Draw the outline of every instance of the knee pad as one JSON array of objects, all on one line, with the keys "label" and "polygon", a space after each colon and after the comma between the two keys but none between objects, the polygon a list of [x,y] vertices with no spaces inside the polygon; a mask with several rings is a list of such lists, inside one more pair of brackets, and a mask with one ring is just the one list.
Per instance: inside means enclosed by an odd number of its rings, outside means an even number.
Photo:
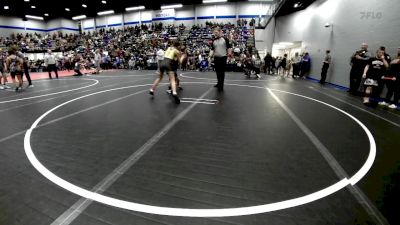
[{"label": "knee pad", "polygon": [[367,87],[365,91],[365,93],[366,97],[370,96],[372,92],[372,87]]}]

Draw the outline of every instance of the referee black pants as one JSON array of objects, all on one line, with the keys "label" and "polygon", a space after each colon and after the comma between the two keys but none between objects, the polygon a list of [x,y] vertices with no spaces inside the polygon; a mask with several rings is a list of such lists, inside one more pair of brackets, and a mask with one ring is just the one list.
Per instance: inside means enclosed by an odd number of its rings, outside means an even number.
[{"label": "referee black pants", "polygon": [[319,83],[324,84],[326,83],[326,79],[329,66],[329,64],[327,63],[323,63],[323,66],[321,72],[321,78]]},{"label": "referee black pants", "polygon": [[[398,104],[400,97],[400,81],[396,80],[397,81],[387,80],[386,83],[386,85],[388,89],[385,100],[388,103]],[[391,101],[391,100],[394,94],[394,101]]]},{"label": "referee black pants", "polygon": [[57,79],[58,77],[58,73],[57,68],[55,64],[49,64],[47,68],[50,80],[52,78],[51,73],[53,70],[55,73]]},{"label": "referee black pants", "polygon": [[24,72],[29,85],[32,85],[31,76],[30,78],[29,69],[28,68],[24,68]]},{"label": "referee black pants", "polygon": [[364,69],[362,68],[354,68],[354,66],[353,66],[350,72],[350,90],[349,90],[353,95],[358,94],[358,90],[360,86]]},{"label": "referee black pants", "polygon": [[214,60],[215,67],[217,78],[217,86],[218,90],[222,91],[224,86],[225,72],[227,60],[227,56],[223,56],[225,57],[215,57]]}]

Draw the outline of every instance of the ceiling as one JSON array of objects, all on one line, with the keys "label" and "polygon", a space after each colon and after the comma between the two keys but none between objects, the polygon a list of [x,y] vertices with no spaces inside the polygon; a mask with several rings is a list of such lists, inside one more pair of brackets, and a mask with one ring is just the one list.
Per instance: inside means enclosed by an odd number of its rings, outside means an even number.
[{"label": "ceiling", "polygon": [[[102,4],[102,0],[0,0],[0,15],[11,16],[16,16],[22,18],[26,15],[42,16],[47,20],[61,17],[70,19],[74,16],[85,15],[88,17],[95,17],[99,11],[109,10],[113,10],[117,13],[124,12],[126,7],[130,7],[134,6],[143,5],[148,9],[160,9],[160,5],[165,4],[181,3],[187,5],[201,4],[203,0],[123,0],[106,0],[106,4]],[[316,0],[287,0],[283,6],[279,15],[287,14],[305,7]],[[296,9],[293,8],[293,4],[299,1],[304,2],[303,7]],[[236,2],[245,1],[247,0],[227,0],[230,2]],[[8,6],[10,9],[4,9],[4,6]],[[86,4],[86,9],[81,5]],[[64,9],[69,7],[70,11]],[[35,9],[31,7],[35,5]],[[44,16],[47,12],[48,16]]]},{"label": "ceiling", "polygon": [[[113,10],[117,13],[120,12],[124,12],[126,7],[130,7],[134,6],[143,5],[148,9],[159,9],[161,4],[181,3],[185,5],[184,1],[191,4],[198,4],[202,2],[201,0],[191,0],[190,1],[176,0],[106,0],[106,4],[102,4],[102,0],[29,0],[29,2],[25,2],[25,0],[0,0],[0,15],[15,16],[22,18],[26,15],[42,16],[47,20],[61,17],[70,19],[74,16],[85,15],[88,17],[92,17],[96,16],[98,12],[106,10]],[[5,10],[4,6],[9,6],[9,10]],[[86,4],[86,8],[82,7],[82,4]],[[50,16],[44,16],[45,12]],[[31,6],[35,6],[37,8],[31,8]],[[64,9],[69,8],[69,12]]]},{"label": "ceiling", "polygon": [[[317,0],[283,0],[285,1],[283,5],[278,12],[276,16],[279,17],[279,16],[283,16],[302,10],[306,8],[314,2]],[[294,7],[297,2],[298,6],[299,7]]]}]

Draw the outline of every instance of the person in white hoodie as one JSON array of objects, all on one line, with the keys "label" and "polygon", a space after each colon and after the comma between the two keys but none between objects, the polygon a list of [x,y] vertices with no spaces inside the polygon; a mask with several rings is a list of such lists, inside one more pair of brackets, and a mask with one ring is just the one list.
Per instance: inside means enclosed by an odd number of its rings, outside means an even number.
[{"label": "person in white hoodie", "polygon": [[158,71],[157,71],[159,74],[161,62],[164,60],[164,55],[165,53],[163,49],[161,48],[160,47],[156,54],[157,61],[158,65]]},{"label": "person in white hoodie", "polygon": [[128,64],[129,70],[134,70],[135,66],[135,61],[133,56],[129,59]]},{"label": "person in white hoodie", "polygon": [[49,74],[49,78],[52,79],[51,72],[54,71],[57,79],[58,79],[58,73],[56,63],[56,56],[52,54],[52,52],[49,48],[48,53],[48,55],[46,56],[44,61],[47,68]]},{"label": "person in white hoodie", "polygon": [[100,72],[100,65],[102,58],[100,49],[98,49],[95,51],[94,60],[94,65],[96,69],[96,72],[94,73],[99,74]]}]

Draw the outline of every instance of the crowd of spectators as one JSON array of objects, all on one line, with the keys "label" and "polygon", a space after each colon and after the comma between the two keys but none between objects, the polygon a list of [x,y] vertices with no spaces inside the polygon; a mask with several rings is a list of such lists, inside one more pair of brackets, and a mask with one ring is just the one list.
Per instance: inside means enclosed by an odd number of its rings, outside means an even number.
[{"label": "crowd of spectators", "polygon": [[[169,40],[178,40],[182,43],[183,49],[188,57],[187,64],[183,65],[183,69],[200,70],[207,70],[212,69],[212,60],[208,57],[210,50],[210,44],[213,38],[212,32],[215,27],[221,27],[234,48],[236,53],[235,57],[228,60],[229,63],[236,66],[240,59],[239,54],[251,50],[253,44],[254,30],[248,28],[247,24],[240,20],[239,26],[232,24],[220,24],[208,22],[204,25],[194,25],[189,29],[182,24],[178,26],[172,25],[164,25],[161,23],[156,23],[149,25],[144,24],[120,29],[100,29],[94,32],[85,32],[81,34],[62,34],[61,32],[50,34],[29,33],[23,34],[14,34],[9,37],[0,37],[0,47],[6,49],[11,46],[16,46],[23,53],[30,53],[43,54],[43,59],[48,49],[50,49],[55,53],[59,53],[57,59],[57,67],[61,70],[72,70],[78,61],[88,67],[93,66],[95,51],[101,49],[101,67],[104,69],[116,68],[135,69],[156,69],[157,65],[156,52],[160,49],[166,49]],[[44,70],[46,65],[42,59],[29,60],[28,64],[31,70],[40,72]]]}]

